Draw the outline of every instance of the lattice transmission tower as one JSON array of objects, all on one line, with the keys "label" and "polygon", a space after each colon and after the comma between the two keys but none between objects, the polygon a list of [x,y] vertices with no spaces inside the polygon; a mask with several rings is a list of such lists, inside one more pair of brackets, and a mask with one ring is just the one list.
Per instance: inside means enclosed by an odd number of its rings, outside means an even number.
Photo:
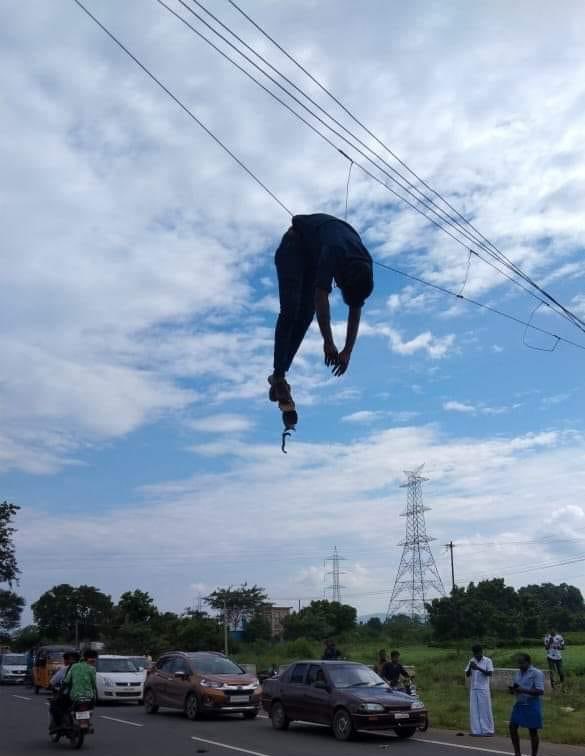
[{"label": "lattice transmission tower", "polygon": [[340,570],[340,561],[346,561],[344,557],[340,556],[335,545],[332,554],[324,560],[326,566],[330,561],[332,565],[332,569],[328,572],[326,574],[331,577],[331,584],[325,588],[325,597],[329,591],[331,596],[331,601],[341,603],[342,596],[341,592],[344,587],[340,582],[340,576],[345,573]]},{"label": "lattice transmission tower", "polygon": [[398,613],[409,615],[412,619],[426,617],[425,603],[436,593],[443,597],[446,593],[431,550],[430,544],[434,539],[428,535],[426,530],[425,513],[429,508],[423,505],[422,483],[429,479],[420,475],[424,464],[413,471],[405,471],[408,481],[400,486],[407,489],[407,509],[401,516],[406,517],[406,538],[402,543],[403,551],[387,612],[387,618]]}]

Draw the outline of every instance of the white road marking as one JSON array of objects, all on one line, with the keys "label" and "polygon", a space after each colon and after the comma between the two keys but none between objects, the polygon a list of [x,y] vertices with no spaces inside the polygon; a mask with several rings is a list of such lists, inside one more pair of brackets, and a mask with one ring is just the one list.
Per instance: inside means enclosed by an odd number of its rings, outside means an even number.
[{"label": "white road marking", "polygon": [[464,750],[478,751],[486,753],[503,755],[504,756],[514,756],[513,752],[493,749],[483,747],[460,744],[421,738],[413,738],[412,741],[415,742],[446,746],[453,748],[456,748]]},{"label": "white road marking", "polygon": [[226,749],[236,751],[242,753],[249,754],[252,756],[269,756],[269,755],[262,753],[239,747],[234,746],[227,744],[197,737],[191,737],[192,740],[204,743]]},{"label": "white road marking", "polygon": [[103,715],[100,715],[100,718],[103,719],[136,727],[143,727],[143,724],[130,721],[112,717]]},{"label": "white road marking", "polygon": [[34,700],[32,698],[13,694],[13,698],[20,700],[26,701],[30,701]]}]

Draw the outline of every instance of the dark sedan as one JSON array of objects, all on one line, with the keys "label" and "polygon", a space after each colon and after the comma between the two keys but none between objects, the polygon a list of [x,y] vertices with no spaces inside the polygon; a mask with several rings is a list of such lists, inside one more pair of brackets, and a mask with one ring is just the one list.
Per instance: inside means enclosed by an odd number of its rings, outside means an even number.
[{"label": "dark sedan", "polygon": [[326,724],[332,727],[335,737],[340,740],[348,740],[359,730],[393,730],[399,738],[407,738],[428,727],[428,715],[423,703],[415,697],[391,689],[383,679],[363,664],[341,661],[302,661],[289,666],[280,677],[266,680],[263,686],[262,701],[275,729],[285,730],[293,720]]}]

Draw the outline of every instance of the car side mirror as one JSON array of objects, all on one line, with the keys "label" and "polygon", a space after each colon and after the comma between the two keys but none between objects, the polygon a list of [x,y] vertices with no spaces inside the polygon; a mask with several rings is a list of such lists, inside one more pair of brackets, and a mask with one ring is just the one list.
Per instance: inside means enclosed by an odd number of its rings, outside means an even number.
[{"label": "car side mirror", "polygon": [[321,680],[318,680],[313,683],[313,687],[317,689],[325,690],[329,691],[329,687],[326,682]]}]

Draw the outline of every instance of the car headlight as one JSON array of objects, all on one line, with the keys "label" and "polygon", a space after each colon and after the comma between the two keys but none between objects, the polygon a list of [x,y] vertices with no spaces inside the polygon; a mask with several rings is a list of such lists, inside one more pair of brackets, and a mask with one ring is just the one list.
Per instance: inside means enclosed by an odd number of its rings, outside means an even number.
[{"label": "car headlight", "polygon": [[411,704],[411,709],[416,710],[424,709],[426,707],[425,706],[422,701],[416,701]]},{"label": "car headlight", "polygon": [[200,682],[201,686],[205,688],[218,689],[220,689],[224,687],[224,683],[218,682],[213,681],[202,678]]},{"label": "car headlight", "polygon": [[359,705],[359,710],[363,712],[384,712],[384,706],[380,704],[376,703],[363,703]]},{"label": "car headlight", "polygon": [[260,683],[258,679],[255,679],[251,681],[250,685],[251,685],[256,688],[260,686]]},{"label": "car headlight", "polygon": [[110,678],[106,678],[108,677],[104,678],[103,677],[104,686],[108,688],[110,688],[114,687],[114,681]]}]

